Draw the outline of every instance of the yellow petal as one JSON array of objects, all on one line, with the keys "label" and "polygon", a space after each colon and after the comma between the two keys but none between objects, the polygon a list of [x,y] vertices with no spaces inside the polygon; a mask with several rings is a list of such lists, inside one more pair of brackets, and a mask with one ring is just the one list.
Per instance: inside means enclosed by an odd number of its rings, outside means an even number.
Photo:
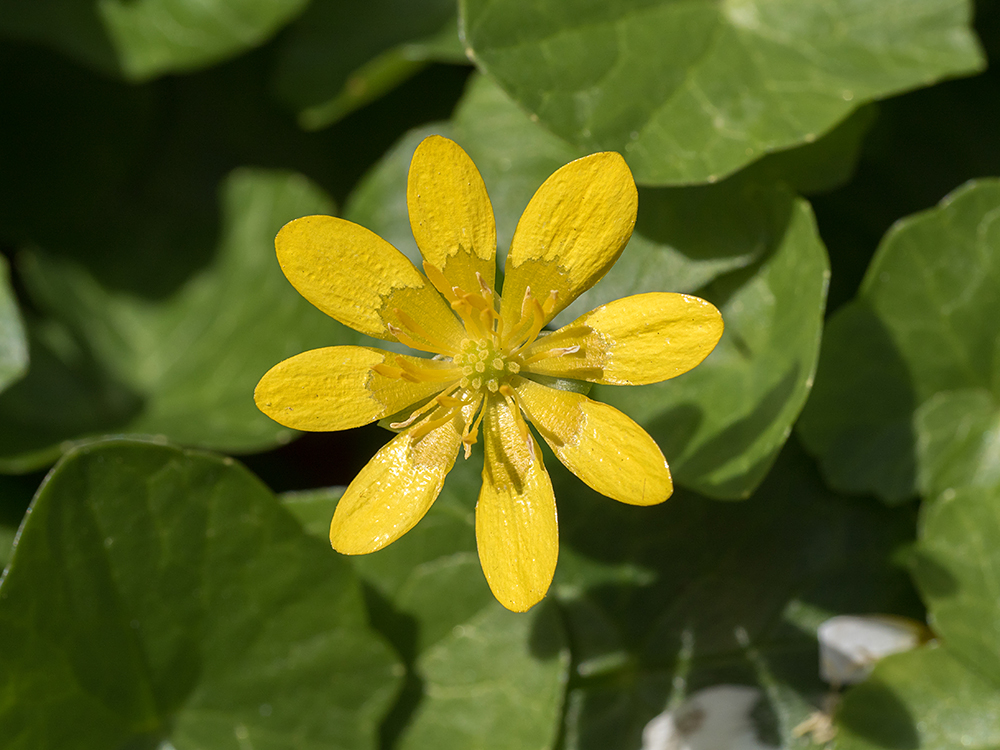
[{"label": "yellow petal", "polygon": [[[307,216],[291,222],[280,230],[275,241],[278,259],[284,273],[295,288],[314,305],[338,321],[370,336],[388,340],[396,340],[387,325],[402,328],[421,349],[438,353],[445,346],[456,352],[462,340],[464,330],[441,296],[404,255],[374,233],[352,222],[330,216]],[[414,332],[397,310],[418,324],[421,332]]]},{"label": "yellow petal", "polygon": [[515,422],[515,416],[501,397],[490,396],[484,426],[485,461],[482,488],[476,508],[476,530],[479,555],[486,578],[496,598],[508,609],[520,612],[527,610],[543,598],[552,580],[558,554],[558,536],[555,500],[550,480],[541,460],[540,450],[529,433],[523,435]]},{"label": "yellow petal", "polygon": [[[709,302],[694,296],[672,293],[648,293],[617,300],[587,313],[550,335],[541,337],[524,350],[525,370],[539,374],[616,385],[635,385],[659,382],[680,375],[698,365],[714,348],[723,332],[723,322],[719,311]],[[556,352],[565,351],[561,356],[545,356],[545,352]]]},{"label": "yellow petal", "polygon": [[514,389],[523,409],[561,462],[584,482],[598,492],[619,501],[634,505],[653,505],[664,501],[672,494],[673,486],[668,466],[657,444],[639,425],[613,407],[590,399],[580,394],[553,389],[520,377]]},{"label": "yellow petal", "polygon": [[458,452],[461,435],[454,422],[448,422],[414,441],[411,429],[400,433],[377,453],[352,482],[338,503],[330,528],[330,541],[335,550],[345,554],[365,554],[376,551],[396,540],[415,525],[425,514],[439,494],[447,474],[453,466]]},{"label": "yellow petal", "polygon": [[615,152],[603,152],[584,157],[566,165],[550,176],[535,194],[519,221],[506,262],[501,313],[513,336],[522,327],[517,325],[526,288],[530,286],[534,298],[543,303],[553,291],[557,294],[554,306],[547,309],[546,322],[604,276],[617,259],[632,234],[637,211],[637,191],[630,171],[623,158]]},{"label": "yellow petal", "polygon": [[496,232],[493,211],[481,175],[468,155],[454,142],[440,136],[429,136],[417,147],[411,162],[407,186],[407,202],[412,232],[424,258],[432,265],[441,270],[450,283],[472,293],[480,291],[477,272],[492,289],[495,279]]},{"label": "yellow petal", "polygon": [[[258,408],[280,424],[296,429],[308,431],[335,431],[355,428],[395,413],[430,396],[444,388],[446,384],[438,379],[419,382],[384,376],[371,369],[378,364],[396,365],[400,359],[414,366],[437,372],[455,368],[453,363],[393,354],[369,347],[341,346],[307,351],[277,364],[266,373],[255,390],[254,397]],[[462,373],[456,370],[456,380]]]}]

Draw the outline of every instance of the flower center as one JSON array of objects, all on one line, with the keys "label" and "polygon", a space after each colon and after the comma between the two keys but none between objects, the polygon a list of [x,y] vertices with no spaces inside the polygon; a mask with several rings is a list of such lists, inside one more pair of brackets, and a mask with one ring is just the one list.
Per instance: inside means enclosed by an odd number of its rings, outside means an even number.
[{"label": "flower center", "polygon": [[520,372],[521,367],[517,357],[509,357],[492,337],[484,339],[468,338],[463,340],[460,351],[454,359],[456,366],[461,369],[462,377],[459,383],[460,388],[481,391],[485,389],[491,393],[495,393],[515,375]]}]

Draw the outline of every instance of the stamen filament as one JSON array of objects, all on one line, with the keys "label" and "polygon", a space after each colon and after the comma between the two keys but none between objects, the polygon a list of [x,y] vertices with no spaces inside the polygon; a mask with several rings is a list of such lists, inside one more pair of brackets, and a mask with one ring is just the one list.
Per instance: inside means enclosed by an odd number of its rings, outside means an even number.
[{"label": "stamen filament", "polygon": [[537,353],[521,361],[521,365],[528,365],[546,359],[571,354],[575,354],[581,350],[580,345],[574,345],[567,347],[554,347]]}]

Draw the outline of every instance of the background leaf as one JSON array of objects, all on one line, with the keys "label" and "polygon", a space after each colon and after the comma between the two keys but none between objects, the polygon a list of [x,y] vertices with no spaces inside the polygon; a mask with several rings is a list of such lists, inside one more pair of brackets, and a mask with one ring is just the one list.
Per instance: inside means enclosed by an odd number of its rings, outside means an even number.
[{"label": "background leaf", "polygon": [[369,630],[359,587],[349,566],[305,534],[258,480],[228,459],[151,444],[110,441],[76,450],[55,468],[36,498],[0,588],[0,631],[5,647],[0,655],[0,729],[9,748],[158,746],[163,740],[175,748],[311,747],[375,748],[375,728],[398,684],[398,664],[382,640]]},{"label": "background leaf", "polygon": [[550,0],[527,8],[515,0],[461,0],[464,35],[477,64],[558,135],[588,151],[615,150],[624,153],[639,183],[661,185],[713,181],[768,152],[816,139],[863,102],[981,68],[984,62],[969,27],[970,5],[963,0],[876,1],[838,0],[832,3],[771,2],[678,3],[659,0],[595,3],[584,0]]},{"label": "background leaf", "polygon": [[[837,311],[827,327],[815,391],[803,415],[800,429],[808,447],[819,456],[828,482],[847,491],[873,491],[890,503],[906,499],[919,489],[932,494],[948,485],[996,475],[998,458],[987,445],[995,429],[998,376],[997,338],[1000,326],[1000,181],[985,180],[968,184],[946,197],[938,207],[900,222],[886,235],[867,273],[856,300]],[[970,468],[970,474],[959,477],[953,469],[961,464]]]},{"label": "background leaf", "polygon": [[929,610],[928,620],[942,644],[891,657],[877,666],[870,681],[848,691],[838,717],[845,748],[955,747],[989,748],[1000,744],[1000,731],[994,718],[1000,711],[1000,602],[997,596],[997,582],[1000,569],[1000,523],[997,516],[1000,485],[949,490],[921,509],[920,538],[913,560],[914,575]]},{"label": "background leaf", "polygon": [[457,34],[456,6],[454,0],[352,0],[348,2],[314,2],[284,35],[278,51],[273,76],[273,87],[278,98],[297,113],[301,125],[309,130],[324,127],[380,96],[403,80],[412,76],[431,61],[466,63],[465,53]]},{"label": "background leaf", "polygon": [[15,0],[1,0],[0,5],[0,30],[8,35],[43,43],[80,61],[108,72],[117,72],[131,80],[144,80],[167,73],[193,70],[213,64],[258,46],[303,10],[309,0],[125,0],[42,0],[26,3]]},{"label": "background leaf", "polygon": [[[350,559],[367,586],[374,622],[409,662],[408,684],[383,730],[383,737],[399,738],[392,746],[404,750],[420,750],[424,748],[497,750],[552,747],[558,730],[568,658],[563,628],[551,604],[538,605],[526,616],[507,611],[492,597],[476,554],[473,507],[480,485],[481,456],[477,453],[472,460],[461,461],[449,475],[444,489],[427,515],[399,541],[376,553]],[[324,541],[340,490],[285,495],[285,505]]]},{"label": "background leaf", "polygon": [[27,369],[28,363],[28,355],[26,337],[15,297],[10,284],[9,267],[5,258],[0,258],[0,391],[22,376]]},{"label": "background leaf", "polygon": [[[252,399],[253,387],[266,370],[281,360],[309,348],[355,341],[358,336],[313,308],[283,278],[273,252],[273,235],[284,223],[303,214],[332,212],[329,200],[299,175],[260,171],[234,172],[224,185],[222,199],[223,228],[215,263],[168,298],[152,301],[103,287],[83,268],[67,260],[41,254],[26,255],[21,270],[37,304],[53,313],[61,323],[56,335],[40,330],[36,338],[39,357],[29,376],[0,399],[0,447],[6,469],[17,471],[42,466],[58,454],[63,442],[108,432],[166,435],[176,442],[246,452],[288,440],[293,433],[257,411]],[[95,390],[111,408],[97,409],[90,420],[86,410]],[[77,384],[77,394],[63,390],[66,379]]]}]

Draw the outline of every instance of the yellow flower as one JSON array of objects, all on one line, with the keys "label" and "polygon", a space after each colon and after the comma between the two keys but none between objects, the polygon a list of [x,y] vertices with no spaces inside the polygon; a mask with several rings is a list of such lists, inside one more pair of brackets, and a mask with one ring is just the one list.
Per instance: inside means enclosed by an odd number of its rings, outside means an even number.
[{"label": "yellow flower", "polygon": [[421,519],[436,498],[462,447],[467,458],[482,425],[485,459],[482,487],[476,509],[476,534],[481,564],[494,595],[507,609],[525,611],[544,597],[554,573],[558,549],[557,516],[552,486],[526,417],[564,465],[596,491],[627,504],[649,505],[665,501],[673,490],[668,466],[653,438],[620,411],[577,393],[540,384],[549,377],[618,385],[651,384],[680,374],[699,364],[715,346],[723,329],[720,313],[707,301],[683,294],[649,293],[609,302],[546,336],[541,331],[556,315],[609,271],[633,233],[638,196],[629,168],[618,153],[597,153],[563,166],[539,188],[519,221],[506,263],[502,297],[495,292],[495,223],[483,179],[467,154],[452,141],[432,135],[417,147],[409,171],[407,198],[412,230],[424,259],[422,274],[397,250],[369,230],[340,218],[308,216],[283,226],[276,239],[277,258],[287,278],[304,297],[333,318],[365,334],[433,354],[433,358],[400,355],[369,347],[341,346],[308,351],[279,363],[262,378],[254,394],[257,407],[281,424],[306,431],[346,430],[403,412],[392,428],[401,430],[359,473],[338,503],[329,533],[333,547],[344,554],[369,554],[395,541]]}]

